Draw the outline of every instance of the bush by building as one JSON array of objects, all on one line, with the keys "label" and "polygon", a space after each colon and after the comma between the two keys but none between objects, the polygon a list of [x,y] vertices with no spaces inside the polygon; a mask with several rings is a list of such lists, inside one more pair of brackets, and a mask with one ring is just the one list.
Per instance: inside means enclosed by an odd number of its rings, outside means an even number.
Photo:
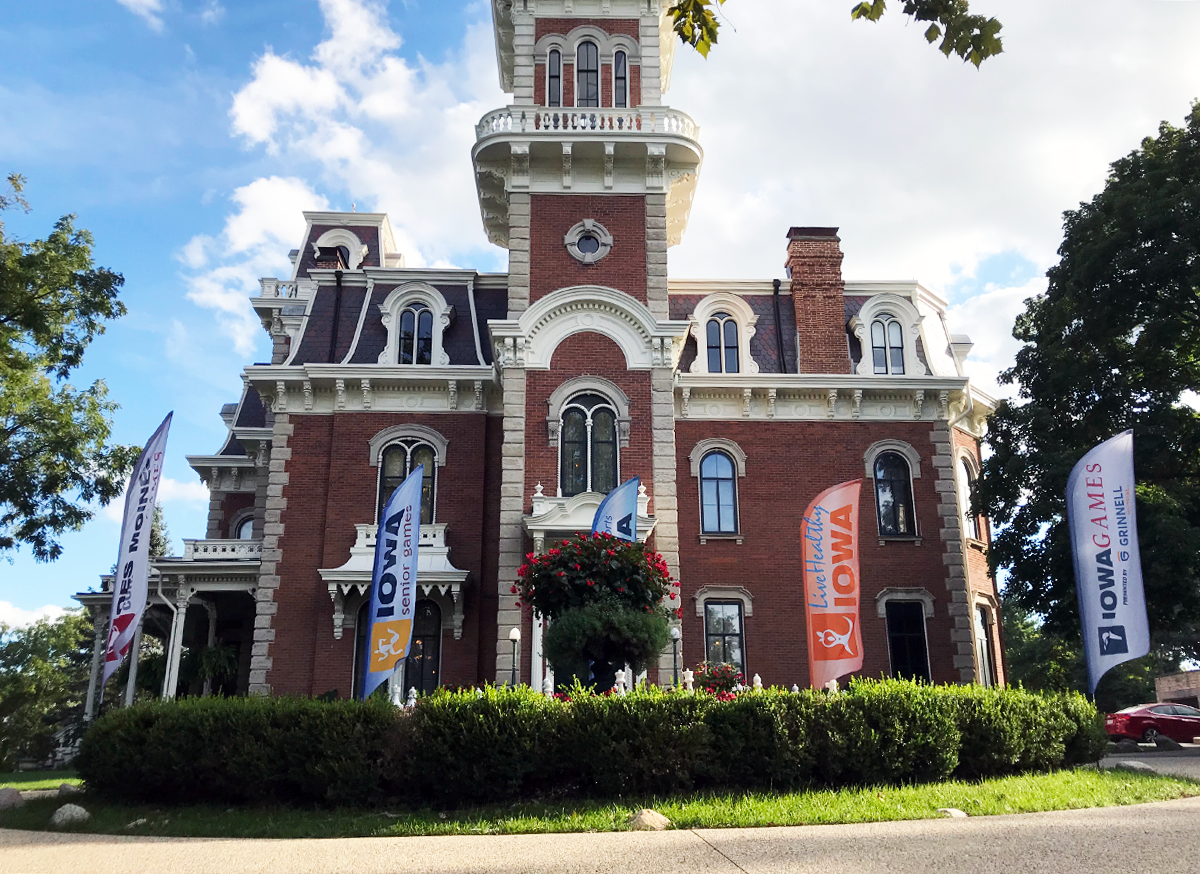
[{"label": "bush by building", "polygon": [[934,782],[953,776],[975,778],[1067,767],[1100,759],[1106,740],[1095,709],[1079,695],[1040,696],[1018,690],[926,685],[890,680],[853,682],[843,693],[746,691],[727,701],[709,694],[640,689],[623,696],[579,694],[547,698],[528,688],[442,691],[403,711],[381,702],[209,698],[141,705],[102,716],[84,740],[77,767],[89,790],[114,799],[160,803],[198,802],[363,805],[400,803],[457,806],[543,798],[643,796],[708,789],[786,790],[802,788]]}]

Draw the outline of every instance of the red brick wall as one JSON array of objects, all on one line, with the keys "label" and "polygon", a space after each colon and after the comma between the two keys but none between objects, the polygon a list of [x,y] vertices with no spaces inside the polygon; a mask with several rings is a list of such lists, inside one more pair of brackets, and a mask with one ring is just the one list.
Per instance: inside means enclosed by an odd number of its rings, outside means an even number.
[{"label": "red brick wall", "polygon": [[563,65],[562,100],[563,107],[573,107],[575,102],[575,65],[573,60],[568,61],[567,57],[564,55]]},{"label": "red brick wall", "polygon": [[[645,304],[647,279],[646,260],[646,209],[644,196],[600,195],[563,195],[533,194],[531,200],[530,303],[556,290],[576,285],[591,284],[616,288]],[[585,266],[570,255],[563,243],[563,237],[574,225],[585,218],[594,219],[607,228],[614,238],[613,250],[597,263]]]},{"label": "red brick wall", "polygon": [[549,371],[528,370],[526,392],[526,469],[525,508],[527,513],[531,507],[529,501],[539,480],[548,496],[557,494],[559,476],[557,446],[550,446],[546,422],[549,396],[565,381],[581,375],[600,376],[616,384],[629,397],[631,425],[629,446],[619,450],[619,474],[621,482],[637,475],[653,495],[650,371],[627,371],[624,354],[614,341],[597,333],[584,332],[570,336],[560,344],[554,354]]},{"label": "red brick wall", "polygon": [[791,282],[800,346],[799,373],[849,373],[851,365],[848,347],[843,296],[844,288],[841,272],[842,255],[835,228],[794,228],[789,234],[787,265],[791,272]]},{"label": "red brick wall", "polygon": [[631,63],[629,67],[629,107],[633,108],[641,106],[641,84],[640,65]]},{"label": "red brick wall", "polygon": [[[876,615],[875,595],[886,587],[924,587],[936,598],[934,618],[927,620],[927,638],[934,682],[957,682],[948,603],[932,456],[931,425],[924,423],[822,423],[706,422],[683,420],[676,422],[681,569],[684,616],[684,659],[690,667],[704,659],[703,619],[696,616],[694,595],[703,585],[744,586],[754,594],[753,615],[745,621],[745,651],[748,674],[759,673],[766,684],[806,686],[808,678],[807,635],[805,626],[800,521],[809,502],[825,489],[840,482],[864,477],[864,452],[876,441],[888,438],[906,441],[922,455],[921,478],[914,480],[914,506],[922,545],[898,541],[879,542],[873,482],[864,478],[860,509],[860,569],[863,594],[861,612],[864,652],[863,676],[876,677],[890,673],[885,621]],[[733,438],[747,454],[746,476],[737,480],[742,543],[712,540],[700,545],[698,480],[691,476],[688,457],[696,443],[707,437]],[[796,451],[781,453],[781,447],[795,447]]]},{"label": "red brick wall", "polygon": [[572,30],[583,25],[593,26],[610,35],[619,34],[627,35],[636,41],[640,39],[640,24],[639,19],[602,18],[598,19],[574,18],[538,18],[535,27],[535,42],[550,34],[565,35]]},{"label": "red brick wall", "polygon": [[219,539],[228,538],[233,538],[237,535],[232,528],[235,516],[244,510],[253,508],[255,503],[255,493],[227,493],[222,500],[221,505],[222,518]]},{"label": "red brick wall", "polygon": [[[381,413],[349,413],[330,416],[294,416],[288,484],[283,490],[289,504],[283,514],[285,532],[281,539],[280,587],[277,591],[276,640],[270,651],[274,663],[267,679],[277,694],[320,694],[335,688],[345,697],[351,693],[354,633],[347,627],[340,642],[333,637],[332,604],[317,569],[337,567],[345,563],[356,537],[355,524],[374,521],[378,469],[370,466],[369,441],[376,433],[391,425],[411,423],[433,427],[449,441],[446,465],[438,469],[436,521],[449,523],[447,538],[452,564],[471,573],[467,586],[463,638],[456,641],[448,631],[443,634],[442,683],[475,683],[479,634],[479,587],[482,571],[486,417],[478,414],[412,415]],[[442,606],[445,621],[449,621],[449,605]]]}]

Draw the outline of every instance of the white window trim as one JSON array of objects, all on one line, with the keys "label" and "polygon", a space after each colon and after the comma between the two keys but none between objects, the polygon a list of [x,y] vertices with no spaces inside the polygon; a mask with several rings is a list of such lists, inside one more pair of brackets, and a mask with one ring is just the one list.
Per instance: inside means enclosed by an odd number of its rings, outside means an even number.
[{"label": "white window trim", "polygon": [[[547,108],[563,109],[563,102],[565,75],[565,68],[567,61],[567,51],[565,40],[561,37],[557,35],[543,38],[535,51],[536,62],[543,66],[545,70],[544,81],[543,106]],[[558,51],[560,55],[559,68],[559,84],[560,90],[558,106],[552,106],[550,102],[549,88],[550,82],[550,68],[549,59],[551,51]]]},{"label": "white window trim", "polygon": [[707,342],[706,330],[708,321],[715,313],[724,311],[729,313],[737,322],[740,373],[757,374],[760,370],[750,353],[750,339],[755,335],[758,316],[742,297],[728,292],[717,292],[707,296],[697,303],[695,310],[688,318],[691,336],[695,339],[697,352],[690,368],[691,373],[708,373]]},{"label": "white window trim", "polygon": [[[956,500],[959,512],[959,521],[965,543],[978,544],[986,544],[986,540],[982,536],[976,537],[970,537],[966,527],[966,523],[969,507],[964,507],[961,502],[962,494],[960,483],[963,475],[963,464],[967,465],[970,469],[973,477],[977,481],[981,473],[979,463],[973,454],[965,449],[960,448],[955,451],[954,458],[954,473]],[[983,527],[983,518],[980,514],[975,517],[975,526],[979,535],[984,534]]]},{"label": "white window trim", "polygon": [[437,467],[445,467],[448,451],[448,440],[435,430],[422,425],[410,424],[404,424],[387,427],[370,439],[370,466],[378,467],[384,450],[392,444],[404,440],[416,440],[430,444],[434,448],[436,456],[435,463]]},{"label": "white window trim", "polygon": [[[700,544],[705,545],[709,540],[734,541],[740,546],[744,541],[744,534],[740,525],[741,497],[741,485],[736,481],[746,476],[746,454],[736,442],[727,438],[714,437],[704,439],[698,442],[689,454],[689,465],[691,476],[697,480],[698,519],[700,528],[699,539]],[[703,527],[704,518],[701,467],[704,456],[715,451],[728,455],[734,463],[735,471],[734,497],[735,519],[735,532],[704,532]]]},{"label": "white window trim", "polygon": [[877,458],[882,454],[892,452],[899,454],[907,463],[909,469],[914,533],[910,535],[888,535],[878,532],[881,545],[888,540],[915,542],[919,547],[922,542],[921,527],[918,522],[915,480],[920,478],[920,454],[908,443],[891,438],[873,443],[864,454],[865,471],[872,488],[872,497],[877,509],[876,515],[877,531],[879,524],[878,501],[878,490],[875,479],[874,469]]},{"label": "white window trim", "polygon": [[925,645],[927,674],[931,683],[934,682],[928,637],[928,621],[933,615],[934,596],[923,588],[913,587],[911,588],[890,588],[882,590],[876,597],[877,613],[884,623],[884,635],[888,645],[889,667],[889,676],[895,677],[895,670],[892,657],[890,636],[887,631],[887,603],[891,601],[920,602],[924,605],[922,625]]},{"label": "white window trim", "polygon": [[312,244],[314,254],[321,248],[345,246],[349,252],[347,268],[352,271],[357,270],[368,253],[369,249],[351,230],[339,228],[325,232]]},{"label": "white window trim", "polygon": [[[599,38],[590,34],[582,34],[573,42],[572,65],[573,87],[573,108],[582,109],[603,109],[603,96],[602,85],[604,52],[607,35],[597,29],[600,34]],[[579,84],[579,50],[583,42],[591,42],[597,47],[597,107],[586,107],[579,104],[580,91]],[[577,31],[572,31],[573,35]]]},{"label": "white window trim", "polygon": [[[253,518],[255,511],[255,507],[247,507],[235,513],[228,528],[230,539],[237,539],[237,531],[246,520]],[[253,539],[253,535],[250,539]]]},{"label": "white window trim", "polygon": [[[976,634],[976,617],[978,610],[982,608],[988,616],[989,628],[995,628],[999,626],[999,613],[997,599],[986,593],[973,590],[971,594],[971,622],[976,682],[982,685],[982,665],[978,659],[979,648],[979,640]],[[999,658],[1001,650],[999,642],[993,639],[988,641],[991,645],[993,668],[996,674],[995,688],[1001,687]]]},{"label": "white window trim", "polygon": [[617,427],[618,449],[629,447],[631,421],[629,397],[614,383],[601,377],[591,376],[580,376],[565,381],[552,392],[547,401],[548,409],[547,419],[548,443],[549,447],[560,447],[560,438],[562,415],[565,407],[575,397],[585,394],[596,394],[606,399],[617,413]]},{"label": "white window trim", "polygon": [[[584,265],[593,264],[601,260],[611,252],[614,241],[612,234],[601,224],[590,218],[584,219],[573,226],[564,236],[563,242],[571,256]],[[586,235],[590,235],[596,238],[599,244],[598,250],[593,253],[584,253],[578,247],[579,240]]]},{"label": "white window trim", "polygon": [[[631,104],[630,93],[630,84],[631,80],[629,54],[622,45],[613,48],[610,65],[611,75],[610,91],[612,108],[629,109]],[[626,58],[625,93],[625,104],[622,108],[617,106],[617,80],[616,57],[617,53],[624,53]]]},{"label": "white window trim", "polygon": [[[616,470],[615,480],[618,485],[621,481],[621,418],[620,411],[605,394],[600,394],[605,403],[598,404],[585,411],[586,421],[586,432],[585,443],[587,451],[587,487],[582,494],[594,492],[592,480],[593,472],[592,414],[598,409],[607,409],[615,415],[617,433],[615,466]],[[561,439],[557,440],[556,493],[559,498],[564,497],[563,490],[561,460]],[[589,392],[576,392],[563,403],[559,410],[558,433],[561,438],[562,417],[571,406],[574,399]]]},{"label": "white window trim", "polygon": [[[436,524],[437,519],[439,475],[436,469],[444,466],[444,457],[438,446],[424,436],[410,435],[412,436],[394,437],[380,447],[376,460],[372,462],[372,467],[378,467],[382,460],[383,455],[390,447],[408,443],[429,445],[434,449],[435,459],[434,458],[435,469],[433,473],[433,489],[430,524]],[[378,515],[380,511],[381,488],[383,476],[381,468],[376,476],[375,523],[379,522]]]},{"label": "white window trim", "polygon": [[[387,345],[378,358],[378,363],[406,367],[448,366],[450,361],[443,344],[444,331],[450,324],[454,316],[454,309],[437,289],[425,282],[409,282],[395,288],[379,306],[383,323],[388,333]],[[400,316],[404,309],[414,303],[421,303],[428,307],[433,315],[431,364],[427,365],[399,365]]]},{"label": "white window trim", "polygon": [[704,615],[704,606],[707,601],[741,601],[743,606],[743,618],[750,618],[753,614],[753,595],[746,587],[713,585],[700,587],[692,596],[696,605],[696,615],[703,619]]},{"label": "white window trim", "polygon": [[911,301],[899,295],[891,293],[881,293],[870,296],[850,322],[851,331],[859,339],[862,355],[855,374],[882,379],[900,375],[875,374],[871,352],[870,329],[871,323],[882,314],[890,314],[901,324],[904,354],[905,377],[928,375],[928,370],[916,355],[916,341],[921,335],[921,323],[923,319]]}]

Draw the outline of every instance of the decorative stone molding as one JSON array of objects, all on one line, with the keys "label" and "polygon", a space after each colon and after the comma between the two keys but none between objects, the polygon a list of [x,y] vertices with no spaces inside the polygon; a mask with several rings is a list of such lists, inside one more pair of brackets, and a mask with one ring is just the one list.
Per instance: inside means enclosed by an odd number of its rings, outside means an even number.
[{"label": "decorative stone molding", "polygon": [[378,363],[396,365],[399,361],[400,316],[403,310],[411,304],[420,303],[428,307],[432,313],[432,346],[431,363],[435,366],[448,366],[450,361],[443,345],[444,330],[449,326],[454,316],[454,309],[437,289],[425,282],[413,281],[400,286],[393,290],[379,306],[383,323],[388,332],[388,340],[384,351],[379,354]]},{"label": "decorative stone molding", "polygon": [[348,270],[357,271],[368,253],[368,246],[361,241],[358,236],[348,229],[338,228],[329,231],[321,235],[312,245],[314,256],[318,249],[344,246],[348,251]]},{"label": "decorative stone molding", "polygon": [[719,437],[704,438],[696,444],[689,454],[690,474],[694,477],[700,477],[700,465],[705,455],[713,451],[720,451],[726,453],[733,460],[738,476],[743,478],[746,474],[746,455],[739,445],[731,439]]},{"label": "decorative stone molding", "polygon": [[[568,498],[545,495],[539,491],[533,496],[530,514],[523,517],[523,526],[534,544],[534,551],[539,554],[545,551],[547,541],[570,535],[578,531],[591,529],[596,512],[606,495],[593,492],[584,492]],[[654,530],[658,520],[648,513],[649,498],[644,485],[639,488],[637,530],[638,540],[644,543]]]},{"label": "decorative stone molding", "polygon": [[878,456],[886,452],[894,452],[900,455],[907,461],[912,479],[921,479],[921,457],[915,448],[903,441],[892,439],[886,439],[872,444],[864,454],[864,461],[865,475],[868,480],[874,481],[874,470],[875,462]]},{"label": "decorative stone molding", "polygon": [[[584,265],[595,264],[611,252],[614,240],[611,234],[604,226],[592,219],[584,219],[573,226],[564,236],[563,242],[571,256]],[[570,169],[570,154],[567,144],[564,144],[564,185],[566,185]],[[584,237],[594,241],[597,248],[593,251],[585,251],[579,247]]]},{"label": "decorative stone molding", "polygon": [[547,401],[548,410],[547,421],[549,447],[557,448],[559,440],[563,407],[573,398],[583,394],[597,394],[609,401],[617,413],[617,424],[619,447],[624,449],[629,447],[631,422],[629,397],[614,383],[601,377],[591,376],[580,376],[565,381],[552,392]]},{"label": "decorative stone molding", "polygon": [[935,596],[927,590],[921,587],[889,587],[880,591],[875,598],[878,618],[886,618],[886,606],[889,601],[919,601],[923,603],[925,619],[931,619],[934,615]]},{"label": "decorative stone molding", "polygon": [[884,314],[889,314],[901,324],[902,332],[905,376],[923,376],[929,372],[916,355],[916,342],[921,334],[920,324],[923,319],[911,301],[897,294],[885,292],[871,295],[858,313],[851,319],[850,329],[862,345],[863,354],[856,371],[857,375],[891,379],[892,374],[875,374],[874,370],[870,332],[872,322]]},{"label": "decorative stone molding", "polygon": [[445,467],[448,453],[448,440],[432,428],[415,424],[404,424],[387,427],[375,435],[370,439],[370,465],[377,468],[383,451],[388,445],[404,439],[417,440],[427,443],[434,448],[436,455],[436,466]]},{"label": "decorative stone molding", "polygon": [[754,596],[747,588],[739,586],[704,586],[698,589],[692,596],[695,601],[696,615],[702,618],[704,614],[704,604],[708,601],[740,601],[743,606],[743,617],[748,618],[753,615],[753,604]]},{"label": "decorative stone molding", "polygon": [[690,373],[708,373],[707,338],[707,323],[716,313],[725,312],[732,316],[738,326],[738,351],[741,373],[756,374],[760,372],[759,365],[754,361],[750,352],[750,340],[755,335],[758,316],[743,297],[727,292],[715,292],[698,302],[693,312],[688,318],[690,333],[697,345],[697,355],[690,368]]}]

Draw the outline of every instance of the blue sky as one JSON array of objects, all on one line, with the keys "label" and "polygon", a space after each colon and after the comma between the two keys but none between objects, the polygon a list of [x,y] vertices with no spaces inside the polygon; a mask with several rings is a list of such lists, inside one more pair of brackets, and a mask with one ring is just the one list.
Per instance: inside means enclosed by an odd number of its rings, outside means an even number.
[{"label": "blue sky", "polygon": [[[498,88],[487,3],[422,0],[43,0],[7,4],[0,25],[0,171],[25,174],[32,214],[6,214],[7,233],[30,239],[44,235],[57,216],[73,211],[96,238],[96,261],[124,274],[128,314],[95,343],[75,381],[104,378],[118,404],[115,437],[141,444],[169,409],[175,410],[163,500],[173,538],[204,536],[205,492],[183,456],[213,452],[223,439],[220,404],[237,398],[242,367],[268,354],[245,299],[259,276],[282,275],[302,227],[299,210],[318,207],[389,211],[408,264],[505,269],[505,253],[486,243],[480,225],[469,158],[475,120],[508,101]],[[706,158],[689,230],[669,262],[675,277],[770,277],[781,275],[786,227],[797,224],[840,225],[851,279],[917,279],[951,301],[951,327],[974,338],[973,374],[988,388],[1016,349],[1008,333],[1023,298],[1040,291],[1059,242],[1062,212],[1100,190],[1109,164],[1167,119],[1179,123],[1200,91],[1200,2],[1151,0],[975,0],[973,5],[1005,21],[1006,53],[978,70],[941,58],[895,10],[878,25],[849,21],[849,0],[730,0],[721,42],[708,62],[681,50],[667,101],[698,119]],[[63,559],[43,566],[22,552],[0,567],[0,621],[24,621],[46,606],[64,607],[113,563],[118,530],[111,513],[101,512],[82,532],[65,536]]]}]

